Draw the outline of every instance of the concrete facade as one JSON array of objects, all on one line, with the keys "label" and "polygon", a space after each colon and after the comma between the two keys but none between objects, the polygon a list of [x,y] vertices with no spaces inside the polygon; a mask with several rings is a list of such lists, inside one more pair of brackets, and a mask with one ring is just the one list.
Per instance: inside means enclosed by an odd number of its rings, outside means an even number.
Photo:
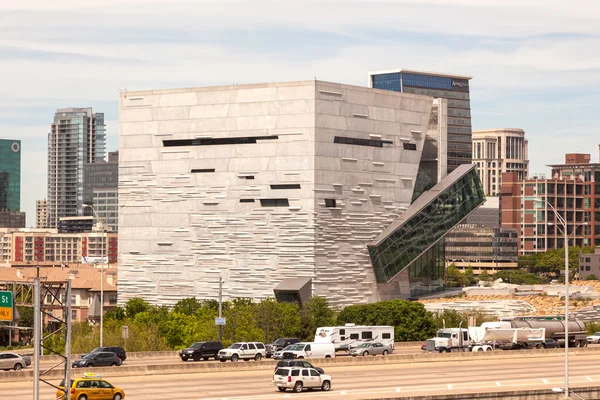
[{"label": "concrete facade", "polygon": [[529,171],[528,146],[528,142],[525,138],[525,132],[521,129],[507,128],[497,129],[479,130],[473,131],[473,163],[477,165],[486,196],[495,196],[499,195],[502,181],[501,178],[502,173],[509,172],[515,172],[519,180],[527,179]]},{"label": "concrete facade", "polygon": [[119,121],[119,304],[140,295],[155,304],[172,304],[185,297],[217,299],[219,278],[224,279],[223,294],[225,298],[246,297],[257,299],[273,296],[273,288],[286,278],[312,278],[313,294],[324,296],[335,306],[377,301],[380,297],[366,246],[410,205],[434,99],[429,97],[316,81],[133,92],[121,93]]},{"label": "concrete facade", "polygon": [[47,228],[48,224],[47,217],[47,200],[45,199],[43,200],[36,200],[36,223],[35,227],[41,229]]}]

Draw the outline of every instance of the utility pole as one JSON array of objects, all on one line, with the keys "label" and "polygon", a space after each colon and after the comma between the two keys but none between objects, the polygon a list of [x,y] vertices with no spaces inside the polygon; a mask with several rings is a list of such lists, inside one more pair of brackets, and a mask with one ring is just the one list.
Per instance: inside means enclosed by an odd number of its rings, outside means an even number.
[{"label": "utility pole", "polygon": [[[219,314],[219,318],[222,318],[222,285],[223,281],[221,277],[219,277],[219,308],[218,310]],[[223,330],[223,326],[219,324],[219,341],[222,342]]]},{"label": "utility pole", "polygon": [[40,282],[39,277],[34,280],[34,296],[33,300],[34,316],[34,376],[33,380],[34,386],[34,400],[39,400],[39,382],[40,374],[39,367],[40,369],[41,331],[41,320],[40,297]]}]

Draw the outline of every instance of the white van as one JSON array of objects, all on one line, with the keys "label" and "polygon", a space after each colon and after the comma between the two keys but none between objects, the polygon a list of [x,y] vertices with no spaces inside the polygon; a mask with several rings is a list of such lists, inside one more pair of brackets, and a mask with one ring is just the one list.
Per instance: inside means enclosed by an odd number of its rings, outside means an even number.
[{"label": "white van", "polygon": [[298,359],[309,358],[335,358],[335,346],[331,343],[300,342],[290,346],[290,347],[283,352],[282,357],[284,359],[289,359],[294,358]]}]

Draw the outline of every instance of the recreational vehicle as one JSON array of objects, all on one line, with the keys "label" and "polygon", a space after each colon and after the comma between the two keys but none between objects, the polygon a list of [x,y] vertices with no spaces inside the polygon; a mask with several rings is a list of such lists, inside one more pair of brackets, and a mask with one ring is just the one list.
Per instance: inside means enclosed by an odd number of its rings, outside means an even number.
[{"label": "recreational vehicle", "polygon": [[314,342],[321,343],[332,343],[337,351],[347,351],[365,342],[377,342],[394,347],[394,326],[358,326],[354,324],[347,324],[343,326],[327,327],[320,327],[316,330]]}]

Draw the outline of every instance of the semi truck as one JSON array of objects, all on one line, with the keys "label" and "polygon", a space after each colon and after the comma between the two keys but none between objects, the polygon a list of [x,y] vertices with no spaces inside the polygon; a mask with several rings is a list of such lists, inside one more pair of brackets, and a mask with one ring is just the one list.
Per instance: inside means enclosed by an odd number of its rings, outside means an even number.
[{"label": "semi truck", "polygon": [[[565,343],[565,321],[564,316],[522,316],[501,318],[501,322],[508,322],[512,328],[544,328],[546,333],[546,338],[553,339],[557,341],[563,347]],[[580,320],[570,318],[568,322],[568,339],[569,347],[583,347],[587,346],[587,331],[584,322]]]},{"label": "semi truck", "polygon": [[429,339],[426,341],[424,350],[429,351],[445,352],[460,351],[473,351],[477,352],[486,351],[491,351],[498,348],[505,349],[522,349],[529,348],[529,343],[537,343],[545,341],[545,328],[512,328],[508,322],[486,322],[479,327],[459,328],[446,328],[438,330],[435,338]]}]

